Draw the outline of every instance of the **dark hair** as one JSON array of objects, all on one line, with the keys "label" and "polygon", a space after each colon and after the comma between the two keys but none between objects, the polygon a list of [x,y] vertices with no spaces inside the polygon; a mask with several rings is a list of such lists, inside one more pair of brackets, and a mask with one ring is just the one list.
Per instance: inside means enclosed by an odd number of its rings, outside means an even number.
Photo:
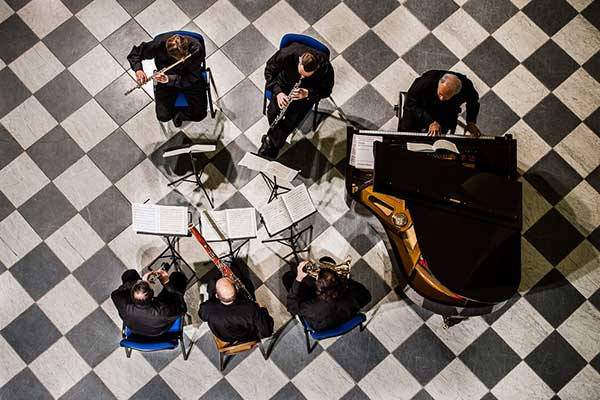
[{"label": "dark hair", "polygon": [[177,34],[175,34],[167,39],[166,44],[166,48],[168,55],[174,58],[179,59],[184,57],[188,55],[189,51],[189,41],[187,37]]},{"label": "dark hair", "polygon": [[315,71],[319,66],[319,63],[315,56],[311,53],[307,52],[301,56],[301,63],[303,67],[304,71],[309,72]]},{"label": "dark hair", "polygon": [[144,281],[137,281],[131,289],[131,296],[134,304],[139,305],[144,305],[149,303],[153,297],[154,293],[148,282]]},{"label": "dark hair", "polygon": [[316,281],[317,295],[321,299],[326,301],[330,301],[334,300],[340,296],[343,289],[342,283],[338,274],[332,270],[328,268],[321,268],[319,272],[318,277]]}]

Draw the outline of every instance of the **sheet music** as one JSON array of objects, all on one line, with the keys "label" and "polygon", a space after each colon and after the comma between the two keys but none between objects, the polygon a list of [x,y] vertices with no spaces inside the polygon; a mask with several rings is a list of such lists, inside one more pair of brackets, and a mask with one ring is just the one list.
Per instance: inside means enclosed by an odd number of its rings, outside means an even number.
[{"label": "sheet music", "polygon": [[295,177],[299,171],[290,168],[276,161],[270,161],[251,153],[247,152],[237,165],[244,166],[255,171],[260,171],[270,176],[274,176],[287,182],[291,182]]},{"label": "sheet music", "polygon": [[317,211],[308,192],[306,186],[303,184],[296,187],[292,190],[280,196],[281,197],[286,207],[291,219],[294,223],[299,221]]},{"label": "sheet music", "polygon": [[383,140],[382,136],[353,135],[350,159],[350,165],[362,169],[373,169],[374,167],[373,143],[377,141],[381,142]]},{"label": "sheet music", "polygon": [[228,237],[227,222],[227,216],[225,211],[215,211],[201,210],[201,226],[202,234],[207,241],[217,241],[224,240]]},{"label": "sheet music", "polygon": [[253,238],[257,236],[257,230],[255,208],[240,208],[238,209],[232,209],[226,210],[228,233],[230,239]]},{"label": "sheet music", "polygon": [[238,165],[247,167],[249,169],[256,171],[261,171],[265,168],[269,161],[261,157],[255,155],[249,152],[247,152],[244,156],[239,162]]},{"label": "sheet music", "polygon": [[263,218],[267,230],[270,235],[276,234],[292,225],[293,223],[284,203],[281,197],[280,197],[262,207],[259,211]]},{"label": "sheet music", "polygon": [[166,206],[147,204],[134,203],[132,206],[132,218],[134,231],[141,233],[146,233],[166,235],[187,235],[187,228],[188,220],[187,207],[183,206]]},{"label": "sheet music", "polygon": [[196,144],[194,145],[188,146],[165,151],[163,154],[163,158],[165,158],[183,154],[193,153],[210,152],[216,150],[216,144]]},{"label": "sheet music", "polygon": [[460,155],[460,152],[455,144],[447,140],[441,139],[435,141],[432,145],[425,143],[415,143],[407,142],[407,150],[415,152],[434,152],[441,149],[453,152]]}]

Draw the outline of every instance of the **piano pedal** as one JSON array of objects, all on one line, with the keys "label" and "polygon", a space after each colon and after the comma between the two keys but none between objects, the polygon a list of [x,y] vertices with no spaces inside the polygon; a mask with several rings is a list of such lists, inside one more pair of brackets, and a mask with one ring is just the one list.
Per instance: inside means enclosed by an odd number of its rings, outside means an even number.
[{"label": "piano pedal", "polygon": [[451,327],[458,324],[463,321],[467,319],[468,319],[468,317],[456,316],[442,316],[443,320],[443,330],[447,330]]}]

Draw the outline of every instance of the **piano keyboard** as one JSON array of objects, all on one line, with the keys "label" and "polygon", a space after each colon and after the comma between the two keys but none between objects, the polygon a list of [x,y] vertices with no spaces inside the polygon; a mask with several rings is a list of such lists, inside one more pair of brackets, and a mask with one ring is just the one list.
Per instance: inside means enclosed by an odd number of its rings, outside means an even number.
[{"label": "piano keyboard", "polygon": [[[433,138],[426,133],[414,132],[404,132],[392,131],[370,130],[359,130],[359,134],[391,135],[409,136],[425,137],[429,137]],[[443,135],[436,137],[440,139],[449,138],[471,139],[492,140],[496,137],[492,136],[480,136],[479,138],[469,135],[455,135],[449,134],[447,135]]]}]

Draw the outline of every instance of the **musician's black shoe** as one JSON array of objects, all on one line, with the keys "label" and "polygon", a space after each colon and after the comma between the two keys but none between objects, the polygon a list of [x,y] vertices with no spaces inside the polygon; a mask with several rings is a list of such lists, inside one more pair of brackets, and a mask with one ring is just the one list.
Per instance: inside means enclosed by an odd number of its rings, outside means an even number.
[{"label": "musician's black shoe", "polygon": [[276,158],[278,154],[278,150],[274,145],[271,140],[267,135],[266,135],[261,138],[262,143],[257,153],[259,156],[267,158],[274,159]]},{"label": "musician's black shoe", "polygon": [[173,123],[176,128],[180,128],[182,126],[183,122],[182,115],[181,113],[177,113],[174,117],[173,119]]}]

